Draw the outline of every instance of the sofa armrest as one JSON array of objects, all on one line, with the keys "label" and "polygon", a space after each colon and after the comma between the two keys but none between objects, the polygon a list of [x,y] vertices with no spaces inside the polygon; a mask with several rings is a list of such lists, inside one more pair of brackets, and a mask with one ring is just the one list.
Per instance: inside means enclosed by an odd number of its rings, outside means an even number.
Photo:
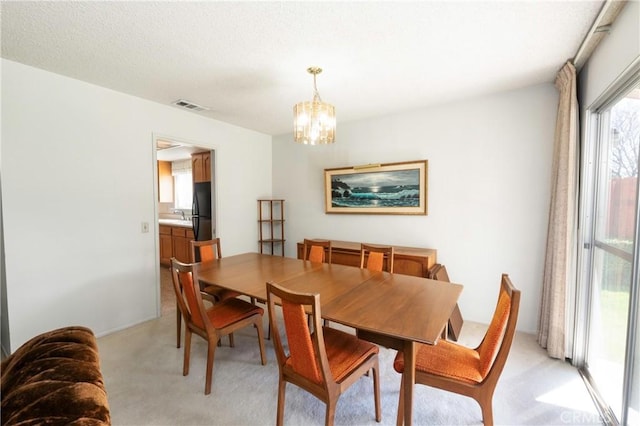
[{"label": "sofa armrest", "polygon": [[1,425],[18,424],[90,424],[94,425],[111,424],[107,395],[101,371],[97,343],[93,332],[85,327],[67,327],[43,333],[29,340],[1,363]]}]

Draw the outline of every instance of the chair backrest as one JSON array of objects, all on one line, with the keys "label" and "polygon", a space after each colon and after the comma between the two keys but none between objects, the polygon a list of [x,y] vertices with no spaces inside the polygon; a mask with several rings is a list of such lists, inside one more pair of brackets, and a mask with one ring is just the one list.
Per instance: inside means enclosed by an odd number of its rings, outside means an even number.
[{"label": "chair backrest", "polygon": [[428,278],[439,281],[450,282],[449,276],[445,266],[442,264],[435,264],[429,271]]},{"label": "chair backrest", "polygon": [[366,268],[375,271],[385,271],[393,273],[394,255],[394,248],[391,246],[379,246],[375,245],[361,244],[360,257],[360,268],[365,268],[365,258],[366,260]]},{"label": "chair backrest", "polygon": [[191,258],[192,262],[206,262],[221,258],[221,246],[219,238],[209,240],[199,241],[191,240]]},{"label": "chair backrest", "polygon": [[500,290],[497,305],[492,320],[482,341],[476,350],[479,354],[480,360],[480,373],[484,381],[491,375],[496,380],[501,373],[506,361],[515,333],[520,301],[520,291],[515,288],[507,274],[502,274]]},{"label": "chair backrest", "polygon": [[206,331],[212,330],[213,328],[208,317],[199,288],[198,273],[199,264],[187,264],[180,262],[174,258],[171,258],[171,272],[174,289],[178,306],[183,317],[188,326],[194,326],[201,330]]},{"label": "chair backrest", "polygon": [[[273,331],[274,348],[280,369],[286,369],[325,389],[328,382],[333,381],[326,352],[322,330],[319,294],[299,293],[293,292],[283,288],[272,282],[267,282],[267,299],[270,324]],[[284,328],[284,332],[282,332],[279,321],[276,320],[276,300],[281,304]],[[315,332],[311,333],[307,319],[307,312],[311,312],[310,317]],[[286,337],[286,344],[281,340]]]},{"label": "chair backrest", "polygon": [[303,248],[303,260],[307,260],[311,262],[320,263],[325,262],[331,264],[332,249],[331,240],[318,240],[304,239]]}]

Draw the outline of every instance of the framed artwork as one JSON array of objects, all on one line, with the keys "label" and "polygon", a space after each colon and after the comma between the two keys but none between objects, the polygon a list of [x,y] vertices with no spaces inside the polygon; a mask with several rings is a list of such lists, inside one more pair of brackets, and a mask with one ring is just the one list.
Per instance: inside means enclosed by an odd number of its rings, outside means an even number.
[{"label": "framed artwork", "polygon": [[382,164],[374,164],[342,168],[325,169],[325,213],[385,214],[427,215],[427,176],[428,160]]}]

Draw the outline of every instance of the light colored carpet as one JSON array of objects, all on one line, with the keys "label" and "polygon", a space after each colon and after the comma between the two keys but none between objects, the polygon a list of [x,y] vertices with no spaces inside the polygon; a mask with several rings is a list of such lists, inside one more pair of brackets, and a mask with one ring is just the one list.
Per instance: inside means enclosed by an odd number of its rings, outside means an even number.
[{"label": "light colored carpet", "polygon": [[[193,336],[190,375],[182,376],[183,349],[175,347],[175,301],[164,298],[163,317],[98,339],[103,371],[114,425],[275,425],[278,373],[272,342],[266,340],[267,366],[261,366],[255,329],[249,328],[235,334],[235,348],[229,348],[227,338],[215,353],[212,394],[204,396],[206,345],[201,338]],[[599,417],[578,373],[570,364],[548,358],[532,335],[519,333],[516,337],[508,361],[493,397],[494,423],[505,425],[568,425],[601,424]],[[396,419],[400,376],[391,368],[396,351],[380,348],[382,423],[375,423],[372,378],[366,376],[353,385],[338,401],[335,425],[393,425]],[[481,409],[472,399],[416,384],[414,404],[414,425],[481,425]],[[292,385],[287,385],[285,412],[285,425],[324,425],[325,405],[310,394]],[[465,321],[459,343],[474,347],[482,337],[486,326]]]}]

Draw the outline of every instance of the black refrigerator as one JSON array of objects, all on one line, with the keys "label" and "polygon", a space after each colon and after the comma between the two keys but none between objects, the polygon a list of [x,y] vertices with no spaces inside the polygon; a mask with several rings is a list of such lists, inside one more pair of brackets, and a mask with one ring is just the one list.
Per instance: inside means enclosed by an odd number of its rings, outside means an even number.
[{"label": "black refrigerator", "polygon": [[194,183],[192,213],[192,219],[194,236],[196,241],[210,240],[212,237],[212,210],[211,187],[211,182],[203,182],[201,183]]}]

